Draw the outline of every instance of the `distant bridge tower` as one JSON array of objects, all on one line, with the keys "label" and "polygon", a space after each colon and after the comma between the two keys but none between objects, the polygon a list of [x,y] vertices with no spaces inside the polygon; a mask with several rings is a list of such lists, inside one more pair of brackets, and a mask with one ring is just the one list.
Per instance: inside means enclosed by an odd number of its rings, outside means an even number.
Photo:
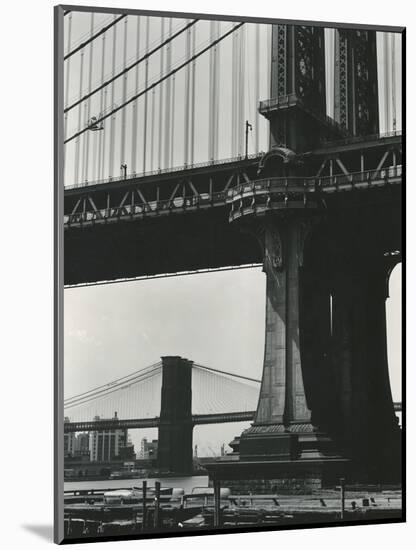
[{"label": "distant bridge tower", "polygon": [[192,445],[192,434],[193,430],[192,417],[192,368],[193,362],[177,356],[162,357],[162,388],[158,448],[158,467],[159,471],[173,472],[180,474],[191,474],[193,468]]}]

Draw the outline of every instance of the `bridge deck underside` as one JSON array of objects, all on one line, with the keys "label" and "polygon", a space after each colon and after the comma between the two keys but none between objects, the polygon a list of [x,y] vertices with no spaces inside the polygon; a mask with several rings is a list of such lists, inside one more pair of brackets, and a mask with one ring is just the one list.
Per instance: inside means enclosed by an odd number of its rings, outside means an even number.
[{"label": "bridge deck underside", "polygon": [[71,284],[136,277],[193,270],[235,266],[261,262],[261,253],[253,237],[242,233],[228,222],[229,209],[222,208],[183,216],[172,215],[156,221],[136,221],[71,230],[65,233],[65,285]]}]

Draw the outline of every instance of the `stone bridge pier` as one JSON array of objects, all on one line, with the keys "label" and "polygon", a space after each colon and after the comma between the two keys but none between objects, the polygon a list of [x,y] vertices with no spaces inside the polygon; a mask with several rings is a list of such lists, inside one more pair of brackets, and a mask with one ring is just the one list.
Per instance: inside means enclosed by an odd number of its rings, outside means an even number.
[{"label": "stone bridge pier", "polygon": [[350,230],[348,238],[338,239],[338,244],[333,254],[330,279],[332,304],[331,341],[330,353],[334,379],[333,391],[336,397],[337,409],[333,411],[337,422],[331,426],[331,431],[339,443],[344,455],[350,457],[356,462],[359,474],[378,480],[400,480],[401,450],[401,434],[395,414],[390,385],[387,354],[386,309],[385,303],[388,296],[389,276],[400,255],[391,256],[380,242],[380,234],[375,233],[369,240],[361,232],[353,238],[354,230]]}]

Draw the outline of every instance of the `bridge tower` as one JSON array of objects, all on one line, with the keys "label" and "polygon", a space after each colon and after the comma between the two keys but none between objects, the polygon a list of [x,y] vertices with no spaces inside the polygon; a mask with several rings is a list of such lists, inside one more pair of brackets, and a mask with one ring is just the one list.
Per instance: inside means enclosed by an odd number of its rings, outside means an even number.
[{"label": "bridge tower", "polygon": [[[267,280],[265,352],[261,390],[253,425],[241,435],[239,450],[241,461],[269,461],[291,463],[314,462],[314,473],[310,470],[297,474],[304,478],[319,477],[320,460],[339,460],[332,441],[326,432],[316,423],[317,417],[311,410],[314,399],[314,379],[308,376],[305,368],[308,361],[307,351],[311,350],[314,357],[318,355],[320,364],[326,353],[329,320],[329,293],[325,287],[314,286],[314,304],[308,302],[307,274],[303,268],[304,249],[311,232],[319,220],[319,206],[315,200],[306,202],[287,189],[285,202],[274,202],[272,197],[265,212],[239,221],[245,229],[256,233],[263,251],[263,267]],[[263,178],[282,178],[302,175],[304,168],[297,160],[297,155],[320,146],[325,139],[343,136],[344,129],[329,120],[326,114],[325,85],[325,50],[323,29],[316,27],[278,25],[273,27],[272,36],[271,99],[260,104],[260,111],[270,121],[270,149],[261,162]],[[311,306],[319,308],[320,316],[312,324],[315,330],[313,342],[308,337],[304,321]],[[279,476],[289,478],[294,474],[283,468]]]},{"label": "bridge tower", "polygon": [[166,472],[173,472],[177,474],[191,474],[193,469],[192,444],[193,425],[192,420],[192,366],[193,362],[178,356],[167,356],[162,358],[162,373],[161,406],[158,442],[158,470]]},{"label": "bridge tower", "polygon": [[269,182],[260,206],[256,207],[256,183],[239,200],[241,205],[231,212],[230,221],[257,238],[263,254],[263,270],[266,276],[266,327],[263,373],[258,406],[252,426],[243,432],[235,449],[239,454],[239,461],[224,460],[207,466],[213,479],[222,479],[229,485],[235,479],[264,478],[254,489],[270,488],[293,479],[306,490],[326,482],[332,482],[349,471],[359,478],[359,462],[363,465],[361,472],[371,472],[380,480],[392,466],[398,464],[396,451],[399,447],[387,371],[384,300],[387,263],[382,260],[389,245],[384,237],[390,231],[380,228],[381,217],[370,201],[345,204],[333,200],[330,211],[324,209],[317,193],[309,193],[296,182],[303,176],[313,177],[316,173],[305,161],[304,153],[328,147],[325,142],[351,136],[364,136],[378,131],[377,66],[375,32],[337,31],[335,83],[335,120],[326,116],[325,94],[324,29],[313,27],[275,25],[272,33],[271,99],[260,102],[259,110],[270,122],[270,148],[259,163],[258,179]]},{"label": "bridge tower", "polygon": [[379,118],[377,64],[376,31],[357,30],[335,29],[335,68],[334,91],[334,119],[353,136],[368,136],[379,133]]}]

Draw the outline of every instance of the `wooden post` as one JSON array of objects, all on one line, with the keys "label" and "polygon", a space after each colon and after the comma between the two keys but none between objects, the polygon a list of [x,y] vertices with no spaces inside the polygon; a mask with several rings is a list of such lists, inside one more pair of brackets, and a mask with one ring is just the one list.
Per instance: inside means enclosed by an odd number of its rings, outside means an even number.
[{"label": "wooden post", "polygon": [[159,520],[160,500],[160,485],[161,485],[159,481],[155,481],[155,498],[154,519],[154,527],[156,530],[159,526]]},{"label": "wooden post", "polygon": [[341,505],[341,519],[344,519],[345,513],[345,478],[340,478],[340,485]]},{"label": "wooden post", "polygon": [[220,481],[216,479],[215,478],[213,482],[214,494],[214,527],[220,527]]},{"label": "wooden post", "polygon": [[147,519],[147,481],[143,479],[142,486],[142,529],[146,529]]}]

